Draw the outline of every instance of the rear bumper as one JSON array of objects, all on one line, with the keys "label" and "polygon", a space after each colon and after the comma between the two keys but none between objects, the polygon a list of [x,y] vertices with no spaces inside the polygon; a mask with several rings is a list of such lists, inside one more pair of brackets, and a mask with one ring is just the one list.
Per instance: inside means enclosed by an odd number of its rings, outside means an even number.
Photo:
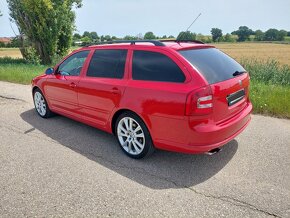
[{"label": "rear bumper", "polygon": [[216,148],[220,147],[232,140],[238,135],[247,127],[250,122],[251,118],[252,104],[249,102],[246,108],[241,112],[235,116],[225,122],[218,124],[212,123],[200,124],[196,124],[193,120],[189,120],[187,124],[187,129],[189,126],[189,130],[184,129],[185,134],[183,134],[187,139],[180,139],[187,142],[185,143],[180,143],[164,140],[157,140],[155,143],[156,147],[160,149],[173,151],[177,152],[188,153],[204,153]]}]

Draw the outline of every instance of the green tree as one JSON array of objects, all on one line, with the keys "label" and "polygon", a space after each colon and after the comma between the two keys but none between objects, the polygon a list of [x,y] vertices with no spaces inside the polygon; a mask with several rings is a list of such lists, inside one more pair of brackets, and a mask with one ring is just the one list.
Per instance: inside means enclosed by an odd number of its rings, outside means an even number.
[{"label": "green tree", "polygon": [[278,40],[283,41],[284,39],[287,35],[287,31],[283,30],[281,30],[280,29],[279,34]]},{"label": "green tree", "polygon": [[127,40],[136,40],[137,38],[133,36],[127,35],[122,39]]},{"label": "green tree", "polygon": [[236,41],[234,37],[233,39],[233,36],[231,34],[227,33],[224,37],[224,41],[227,42],[235,42]]},{"label": "green tree", "polygon": [[112,41],[111,36],[109,35],[105,35],[104,38],[105,41]]},{"label": "green tree", "polygon": [[282,40],[283,37],[284,39],[284,35],[282,38],[281,32],[280,34],[279,30],[275,29],[268,29],[265,33],[265,40],[268,41],[277,41]]},{"label": "green tree", "polygon": [[222,30],[218,28],[212,28],[211,30],[212,38],[215,43],[217,41],[223,36],[222,31]]},{"label": "green tree", "polygon": [[82,36],[83,37],[87,37],[92,38],[91,35],[91,33],[87,31],[85,31]]},{"label": "green tree", "polygon": [[196,40],[196,34],[189,31],[184,31],[180,32],[178,36],[177,35],[177,40]]},{"label": "green tree", "polygon": [[82,38],[82,36],[80,34],[76,33],[73,35],[73,39],[76,40],[78,40]]},{"label": "green tree", "polygon": [[90,33],[90,37],[94,40],[100,39],[99,38],[98,34],[94,31]]},{"label": "green tree", "polygon": [[90,37],[86,36],[81,38],[82,44],[84,46],[92,43],[92,39]]},{"label": "green tree", "polygon": [[237,35],[238,37],[238,41],[240,42],[244,41],[249,40],[250,35],[254,34],[254,32],[246,26],[240,26],[238,30],[233,32],[232,31],[232,35]]},{"label": "green tree", "polygon": [[144,39],[152,40],[150,39],[156,39],[156,36],[152,33],[154,32],[147,32],[146,34],[145,32]]},{"label": "green tree", "polygon": [[254,40],[257,41],[263,41],[265,36],[264,32],[260,30],[256,30],[255,32],[255,36]]},{"label": "green tree", "polygon": [[17,26],[21,36],[22,46],[21,50],[24,57],[27,58],[27,52],[29,49],[24,47],[24,39],[27,38],[30,44],[40,58],[43,64],[47,64],[51,63],[54,56],[57,55],[63,56],[68,50],[72,41],[72,34],[74,29],[75,13],[72,7],[81,8],[81,0],[7,0],[11,18],[13,19]]}]

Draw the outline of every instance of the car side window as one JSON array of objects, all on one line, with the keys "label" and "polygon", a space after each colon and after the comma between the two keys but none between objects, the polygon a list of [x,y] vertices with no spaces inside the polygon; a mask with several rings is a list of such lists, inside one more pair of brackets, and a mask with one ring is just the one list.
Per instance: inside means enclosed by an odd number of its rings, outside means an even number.
[{"label": "car side window", "polygon": [[123,78],[127,54],[127,50],[115,50],[109,49],[107,50],[95,50],[95,51],[90,62],[89,67],[87,72],[87,76],[92,77],[114,78]]},{"label": "car side window", "polygon": [[79,76],[84,63],[89,53],[89,51],[87,50],[85,51],[81,51],[72,55],[68,58],[62,63],[60,64],[58,68],[58,72],[63,75],[75,76]]},{"label": "car side window", "polygon": [[167,56],[163,54],[155,52],[147,51],[142,51],[136,50],[133,54],[132,79],[136,80],[157,81],[183,83],[185,80],[185,75],[176,63]]}]

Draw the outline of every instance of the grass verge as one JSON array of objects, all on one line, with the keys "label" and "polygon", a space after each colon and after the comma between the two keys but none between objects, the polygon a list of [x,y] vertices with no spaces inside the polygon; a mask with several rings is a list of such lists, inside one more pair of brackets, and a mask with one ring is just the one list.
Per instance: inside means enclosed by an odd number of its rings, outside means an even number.
[{"label": "grass verge", "polygon": [[257,114],[261,114],[273,116],[281,118],[286,118],[290,119],[290,85],[283,85],[285,86],[274,84],[267,84],[253,80],[252,79],[250,89],[250,99],[252,103],[254,108],[253,112]]},{"label": "grass verge", "polygon": [[0,58],[0,79],[1,81],[5,81],[23,84],[30,84],[31,80],[36,76],[42,74],[48,66],[40,65],[27,64],[24,59],[15,59],[4,57],[6,58]]}]

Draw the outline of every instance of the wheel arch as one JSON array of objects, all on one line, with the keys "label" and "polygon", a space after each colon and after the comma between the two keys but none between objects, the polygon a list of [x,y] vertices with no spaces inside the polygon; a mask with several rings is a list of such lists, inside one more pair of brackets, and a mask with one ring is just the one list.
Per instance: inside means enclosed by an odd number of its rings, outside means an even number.
[{"label": "wheel arch", "polygon": [[34,86],[32,89],[32,95],[36,89],[42,90],[37,86]]},{"label": "wheel arch", "polygon": [[122,108],[122,109],[117,110],[114,114],[111,120],[111,123],[110,127],[113,134],[115,135],[115,128],[116,122],[119,116],[124,113],[127,112],[133,113],[134,114],[140,118],[145,124],[152,138],[151,132],[149,127],[151,126],[151,123],[149,119],[145,119],[139,114],[134,111],[131,110],[126,108]]}]

